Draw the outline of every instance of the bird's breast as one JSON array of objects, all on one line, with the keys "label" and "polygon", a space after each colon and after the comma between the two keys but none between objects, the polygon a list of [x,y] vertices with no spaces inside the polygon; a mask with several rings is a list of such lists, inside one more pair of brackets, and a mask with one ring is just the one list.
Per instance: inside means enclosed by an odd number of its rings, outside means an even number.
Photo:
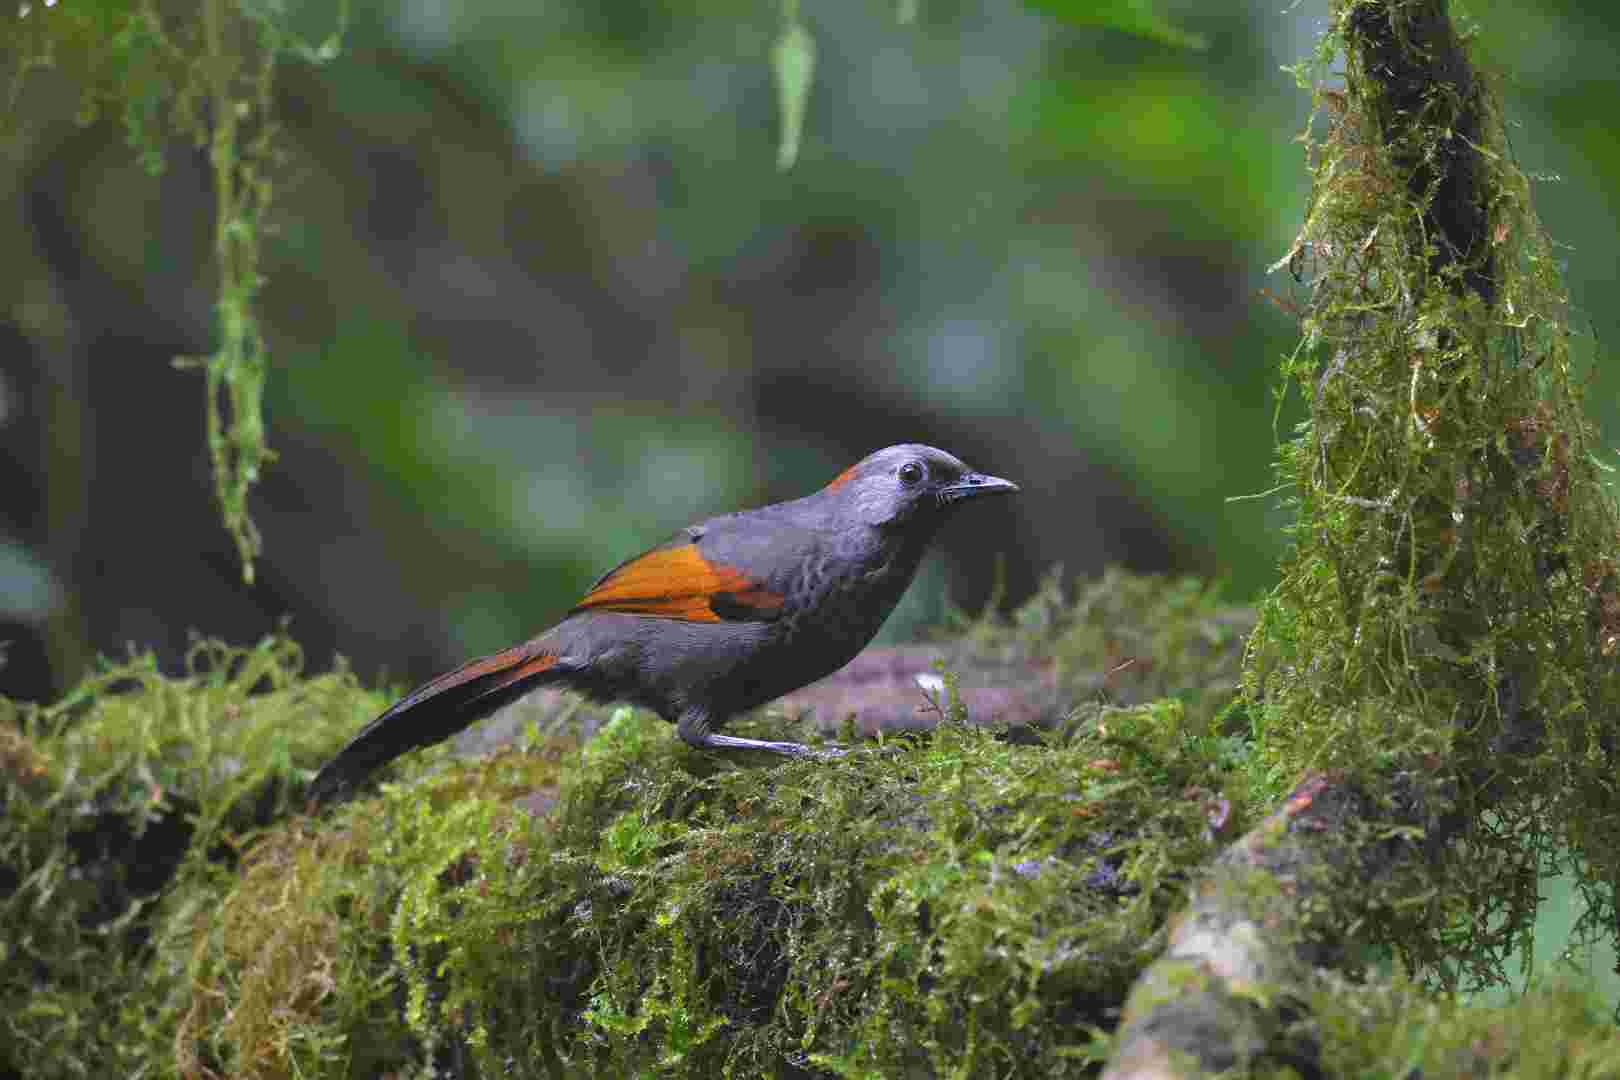
[{"label": "bird's breast", "polygon": [[913,578],[921,553],[899,545],[874,545],[866,549],[828,549],[807,560],[789,590],[780,629],[783,642],[801,648],[825,649],[838,658],[835,667],[849,660],[875,636]]}]

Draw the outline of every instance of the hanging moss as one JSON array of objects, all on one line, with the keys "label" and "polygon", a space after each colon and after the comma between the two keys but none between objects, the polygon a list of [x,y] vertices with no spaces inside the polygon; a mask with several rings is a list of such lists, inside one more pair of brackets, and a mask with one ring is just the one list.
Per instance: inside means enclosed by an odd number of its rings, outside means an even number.
[{"label": "hanging moss", "polygon": [[202,368],[207,381],[205,417],[216,499],[241,561],[244,581],[251,584],[262,541],[248,510],[247,496],[274,455],[264,439],[263,400],[269,356],[257,319],[256,301],[264,280],[259,268],[259,242],[272,200],[277,160],[273,83],[277,60],[288,54],[315,64],[336,58],[349,20],[349,0],[331,5],[331,32],[317,43],[295,29],[300,19],[283,5],[213,0],[166,6],[151,0],[124,0],[118,3],[14,3],[0,17],[7,35],[0,48],[13,63],[6,90],[8,108],[0,109],[0,142],[17,136],[26,121],[20,104],[33,71],[58,68],[80,85],[80,122],[88,124],[105,108],[122,114],[127,143],[150,174],[164,169],[164,143],[175,133],[208,150],[213,195],[214,253],[220,276],[214,327],[217,349],[210,356],[178,359],[178,365]]},{"label": "hanging moss", "polygon": [[1495,980],[1512,945],[1528,945],[1538,869],[1572,854],[1600,920],[1608,920],[1607,882],[1615,880],[1620,813],[1612,790],[1617,641],[1616,514],[1584,412],[1558,267],[1505,138],[1495,96],[1466,61],[1466,38],[1457,38],[1438,0],[1342,0],[1316,60],[1298,71],[1317,108],[1303,139],[1314,179],[1304,229],[1281,268],[1294,274],[1302,337],[1283,371],[1310,413],[1278,464],[1297,515],[1281,582],[1264,605],[1247,676],[1260,789],[1274,795],[1305,771],[1333,766],[1388,786],[1401,766],[1445,771],[1456,778],[1456,812],[1467,822],[1439,893],[1410,899],[1394,946],[1412,962],[1457,955],[1471,982]]}]

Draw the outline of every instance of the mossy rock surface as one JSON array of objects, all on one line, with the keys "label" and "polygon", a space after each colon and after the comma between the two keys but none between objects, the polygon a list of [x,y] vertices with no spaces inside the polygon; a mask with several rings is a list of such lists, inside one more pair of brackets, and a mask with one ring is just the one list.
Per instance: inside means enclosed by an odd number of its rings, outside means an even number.
[{"label": "mossy rock surface", "polygon": [[[985,732],[946,724],[919,741],[835,760],[742,767],[685,751],[658,720],[626,712],[556,772],[556,804],[536,817],[512,801],[549,779],[516,752],[437,778],[428,791],[390,790],[381,800],[348,808],[338,822],[387,820],[390,841],[414,848],[407,863],[366,868],[401,890],[388,937],[410,987],[408,1017],[425,1045],[466,1045],[486,1071],[510,1060],[536,1072],[607,1075],[671,1072],[680,1075],[1046,1075],[1084,1072],[1092,1036],[1155,947],[1155,931],[1181,896],[1183,872],[1210,853],[1212,812],[1226,814],[1219,741],[1188,735],[1174,706],[1113,714],[1107,726],[1058,746],[1013,746]],[[368,895],[380,886],[361,878],[351,886]]]}]

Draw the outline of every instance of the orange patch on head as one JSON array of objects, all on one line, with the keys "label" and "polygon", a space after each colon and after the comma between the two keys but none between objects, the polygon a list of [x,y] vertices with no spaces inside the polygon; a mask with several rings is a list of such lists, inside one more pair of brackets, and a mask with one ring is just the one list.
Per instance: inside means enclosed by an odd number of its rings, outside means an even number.
[{"label": "orange patch on head", "polygon": [[720,622],[725,616],[720,612],[733,610],[737,604],[768,613],[780,609],[784,597],[763,588],[761,584],[735,568],[711,563],[700,554],[694,543],[657,549],[627,562],[610,573],[577,604],[573,611],[598,610],[702,622]]},{"label": "orange patch on head", "polygon": [[825,490],[835,490],[846,483],[853,478],[859,467],[858,463],[847,468],[826,485]]}]

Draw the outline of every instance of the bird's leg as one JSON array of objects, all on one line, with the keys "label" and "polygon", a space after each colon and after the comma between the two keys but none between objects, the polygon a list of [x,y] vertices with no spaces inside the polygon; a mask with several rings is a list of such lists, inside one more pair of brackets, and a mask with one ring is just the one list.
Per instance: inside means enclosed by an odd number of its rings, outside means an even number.
[{"label": "bird's leg", "polygon": [[829,747],[819,750],[794,742],[760,740],[722,734],[711,730],[708,716],[700,710],[689,709],[682,714],[677,724],[677,731],[683,741],[694,748],[718,750],[751,750],[768,752],[790,757],[817,758],[843,757],[848,751],[837,747]]}]

